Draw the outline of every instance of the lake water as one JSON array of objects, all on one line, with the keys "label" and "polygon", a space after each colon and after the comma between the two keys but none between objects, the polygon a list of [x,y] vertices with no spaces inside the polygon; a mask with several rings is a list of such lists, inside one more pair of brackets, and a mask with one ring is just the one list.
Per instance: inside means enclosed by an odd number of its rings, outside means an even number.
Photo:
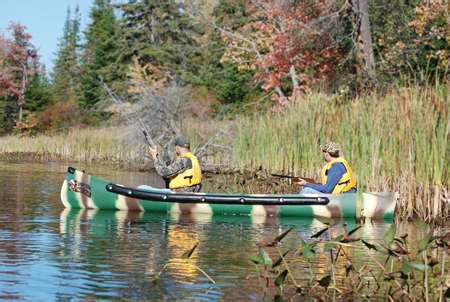
[{"label": "lake water", "polygon": [[[301,238],[308,240],[311,235],[325,226],[318,219],[253,219],[239,216],[195,217],[173,217],[148,213],[65,210],[60,200],[60,190],[68,165],[59,163],[12,163],[0,162],[0,194],[2,205],[0,209],[0,299],[39,301],[60,300],[120,299],[171,300],[236,300],[259,301],[263,299],[273,300],[273,295],[263,293],[261,280],[257,278],[254,265],[248,259],[259,251],[256,243],[264,239],[273,238],[289,228],[294,228],[283,241],[283,249],[297,246]],[[140,172],[126,172],[116,167],[108,166],[75,164],[76,168],[85,170],[91,174],[124,184],[131,185],[147,184],[154,186],[163,186],[162,180],[155,174]],[[371,241],[382,240],[384,231],[390,226],[389,222],[381,221],[363,226],[359,233],[361,237]],[[318,277],[328,272],[327,263],[319,256],[313,265]],[[359,247],[351,255],[361,265],[367,260],[365,248]],[[182,258],[182,254],[191,248],[197,241],[198,247],[189,260]],[[216,283],[212,283],[196,267],[206,272]],[[297,269],[296,273],[300,279],[305,266]],[[269,253],[275,258],[276,249],[268,248]],[[339,226],[332,230],[337,234],[341,231]],[[337,272],[338,278],[344,278],[343,273]],[[159,279],[155,278],[165,265]],[[349,228],[355,223],[348,220]]]}]

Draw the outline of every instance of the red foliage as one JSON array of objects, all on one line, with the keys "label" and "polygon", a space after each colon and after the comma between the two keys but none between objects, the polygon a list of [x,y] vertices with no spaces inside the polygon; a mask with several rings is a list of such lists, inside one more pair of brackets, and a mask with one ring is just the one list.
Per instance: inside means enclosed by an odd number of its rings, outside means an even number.
[{"label": "red foliage", "polygon": [[299,76],[299,88],[310,86],[335,74],[335,67],[340,56],[337,45],[328,33],[314,25],[315,21],[328,10],[324,1],[312,2],[307,3],[303,2],[295,5],[290,9],[286,10],[276,5],[272,2],[263,4],[264,20],[253,24],[254,30],[265,31],[270,38],[272,44],[270,50],[257,59],[258,70],[255,79],[263,83],[263,89],[269,91],[281,85],[284,79],[290,76],[290,70],[293,65]]},{"label": "red foliage", "polygon": [[31,35],[27,33],[25,27],[17,23],[12,23],[7,29],[11,32],[12,38],[8,39],[1,37],[0,40],[0,95],[9,95],[15,97],[18,105],[23,105],[25,102],[24,95],[34,75],[39,72],[39,68],[38,57],[36,49],[31,42]]}]

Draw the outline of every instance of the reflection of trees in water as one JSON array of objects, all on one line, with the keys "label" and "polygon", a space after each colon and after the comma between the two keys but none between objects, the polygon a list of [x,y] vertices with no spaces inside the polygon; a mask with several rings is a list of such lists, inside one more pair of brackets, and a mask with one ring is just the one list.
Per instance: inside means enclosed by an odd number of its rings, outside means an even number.
[{"label": "reflection of trees in water", "polygon": [[[1,188],[0,193],[0,199],[2,203],[0,210],[0,230],[2,230],[2,235],[0,238],[0,261],[8,265],[24,265],[35,261],[36,246],[40,246],[39,238],[32,234],[42,228],[47,231],[45,224],[34,220],[35,216],[43,212],[46,207],[48,198],[56,191],[52,190],[55,179],[59,175],[49,175],[44,171],[34,170],[34,166],[30,163],[26,165],[16,164],[0,163],[0,184]],[[20,274],[18,270],[8,272],[12,274]]]}]

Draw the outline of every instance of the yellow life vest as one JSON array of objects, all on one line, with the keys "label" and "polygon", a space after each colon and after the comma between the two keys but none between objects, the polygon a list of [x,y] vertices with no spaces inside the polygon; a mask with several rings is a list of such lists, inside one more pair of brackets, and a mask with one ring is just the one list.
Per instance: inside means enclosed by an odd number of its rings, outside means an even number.
[{"label": "yellow life vest", "polygon": [[339,158],[334,159],[326,164],[323,168],[321,172],[321,178],[322,184],[326,184],[328,171],[334,163],[341,163],[345,166],[346,171],[332,191],[333,194],[338,193],[343,193],[348,191],[353,188],[356,188],[357,182],[352,170],[348,162],[342,157],[337,157]]},{"label": "yellow life vest", "polygon": [[169,187],[171,189],[175,189],[188,187],[200,184],[202,179],[202,175],[200,165],[197,157],[190,152],[188,152],[181,157],[190,159],[191,163],[192,163],[192,167],[175,176],[170,180]]}]

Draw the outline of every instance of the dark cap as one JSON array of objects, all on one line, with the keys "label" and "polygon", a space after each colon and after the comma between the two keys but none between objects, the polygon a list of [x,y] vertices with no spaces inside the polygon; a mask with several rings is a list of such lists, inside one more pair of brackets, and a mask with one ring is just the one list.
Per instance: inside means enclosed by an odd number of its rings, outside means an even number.
[{"label": "dark cap", "polygon": [[183,147],[190,148],[190,143],[188,139],[186,137],[182,136],[177,136],[179,137],[176,137],[175,141],[175,145]]}]

